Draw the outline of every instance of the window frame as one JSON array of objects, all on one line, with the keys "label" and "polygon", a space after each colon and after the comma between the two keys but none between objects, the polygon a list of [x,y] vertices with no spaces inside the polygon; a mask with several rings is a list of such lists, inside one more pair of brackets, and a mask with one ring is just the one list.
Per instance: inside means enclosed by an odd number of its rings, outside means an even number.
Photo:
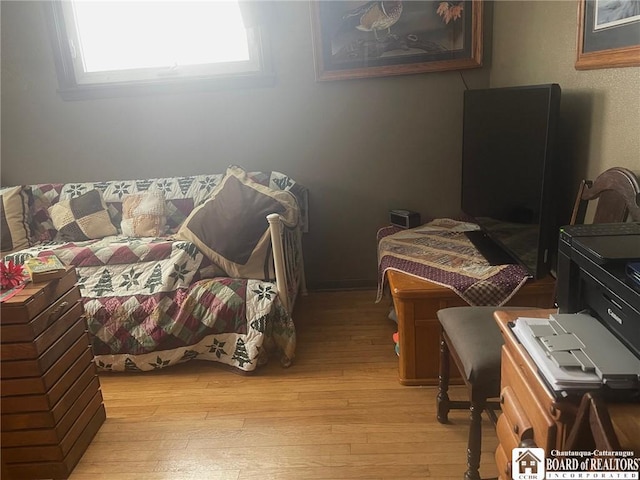
[{"label": "window frame", "polygon": [[247,88],[272,86],[276,83],[270,56],[268,37],[265,27],[252,27],[247,29],[249,36],[257,45],[256,71],[208,75],[166,76],[144,80],[108,82],[100,83],[85,83],[76,77],[72,47],[65,17],[65,8],[60,0],[48,1],[43,5],[50,35],[56,72],[59,85],[58,92],[64,100],[78,100],[172,93],[185,93],[238,88]]}]

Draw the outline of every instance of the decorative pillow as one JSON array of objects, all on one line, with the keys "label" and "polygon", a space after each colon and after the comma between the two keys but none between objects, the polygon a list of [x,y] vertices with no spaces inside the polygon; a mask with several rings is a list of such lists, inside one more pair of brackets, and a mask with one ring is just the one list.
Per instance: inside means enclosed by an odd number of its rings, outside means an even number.
[{"label": "decorative pillow", "polygon": [[30,242],[31,232],[29,226],[30,222],[29,213],[29,206],[30,192],[29,187],[17,186],[15,187],[4,188],[0,190],[0,224],[1,240],[0,251],[6,252],[23,249],[30,246]]},{"label": "decorative pillow", "polygon": [[148,191],[150,192],[127,195],[123,198],[122,207],[122,217],[121,228],[123,234],[132,237],[156,237],[164,234],[166,220],[165,199],[164,194],[160,191]]},{"label": "decorative pillow", "polygon": [[177,234],[179,238],[192,242],[210,259],[224,270],[231,277],[259,279],[273,279],[273,268],[269,254],[271,245],[266,215],[273,213],[279,213],[287,226],[295,226],[299,220],[299,210],[294,196],[288,192],[275,190],[252,181],[240,167],[233,166],[228,168],[225,176],[213,191],[210,198],[194,210],[184,222]]},{"label": "decorative pillow", "polygon": [[117,229],[111,222],[110,218],[101,194],[98,190],[90,190],[84,194],[68,200],[61,201],[51,206],[48,210],[55,227],[62,238],[73,241],[82,241],[101,238],[117,234]]}]

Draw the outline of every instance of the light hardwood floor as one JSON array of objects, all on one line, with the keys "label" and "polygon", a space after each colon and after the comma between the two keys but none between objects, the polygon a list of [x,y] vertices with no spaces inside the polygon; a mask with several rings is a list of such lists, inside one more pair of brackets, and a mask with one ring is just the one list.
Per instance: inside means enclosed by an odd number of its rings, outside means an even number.
[{"label": "light hardwood floor", "polygon": [[[251,376],[242,376],[205,362],[192,362],[160,371],[140,374],[101,374],[101,382],[107,415],[107,419],[71,476],[70,480],[222,479],[229,480],[270,479],[286,480],[327,479],[463,479],[469,415],[463,411],[452,411],[450,425],[440,425],[435,418],[436,387],[405,387],[397,382],[397,361],[391,337],[396,327],[387,317],[390,300],[376,304],[374,291],[313,293],[300,299],[295,312],[298,338],[297,355],[294,365],[285,370],[274,361]],[[496,476],[493,454],[497,441],[493,427],[485,419],[481,476]],[[462,398],[465,392],[461,387],[452,387],[452,396]]]}]

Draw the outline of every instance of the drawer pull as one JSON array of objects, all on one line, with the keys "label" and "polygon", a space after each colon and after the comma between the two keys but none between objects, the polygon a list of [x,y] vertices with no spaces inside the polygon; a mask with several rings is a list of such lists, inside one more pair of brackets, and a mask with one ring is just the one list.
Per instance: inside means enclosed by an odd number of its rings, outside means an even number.
[{"label": "drawer pull", "polygon": [[520,404],[516,395],[510,386],[505,386],[501,393],[501,397],[503,398],[502,412],[509,419],[509,432],[518,437],[518,441],[524,438],[533,436],[533,426],[527,415],[526,411]]},{"label": "drawer pull", "polygon": [[63,301],[50,313],[49,318],[49,323],[52,323],[58,319],[64,311],[65,309],[69,304],[67,301]]}]

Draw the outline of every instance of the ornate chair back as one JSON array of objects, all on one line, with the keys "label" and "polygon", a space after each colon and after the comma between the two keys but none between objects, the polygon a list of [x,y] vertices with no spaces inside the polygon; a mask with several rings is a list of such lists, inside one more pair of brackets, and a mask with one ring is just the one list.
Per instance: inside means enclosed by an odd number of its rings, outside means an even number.
[{"label": "ornate chair back", "polygon": [[640,184],[636,175],[628,169],[620,167],[613,167],[600,174],[593,182],[585,180],[581,183],[574,207],[571,219],[571,224],[584,223],[588,204],[591,200],[598,200],[592,223],[614,223],[625,222],[629,218],[640,223]]}]

